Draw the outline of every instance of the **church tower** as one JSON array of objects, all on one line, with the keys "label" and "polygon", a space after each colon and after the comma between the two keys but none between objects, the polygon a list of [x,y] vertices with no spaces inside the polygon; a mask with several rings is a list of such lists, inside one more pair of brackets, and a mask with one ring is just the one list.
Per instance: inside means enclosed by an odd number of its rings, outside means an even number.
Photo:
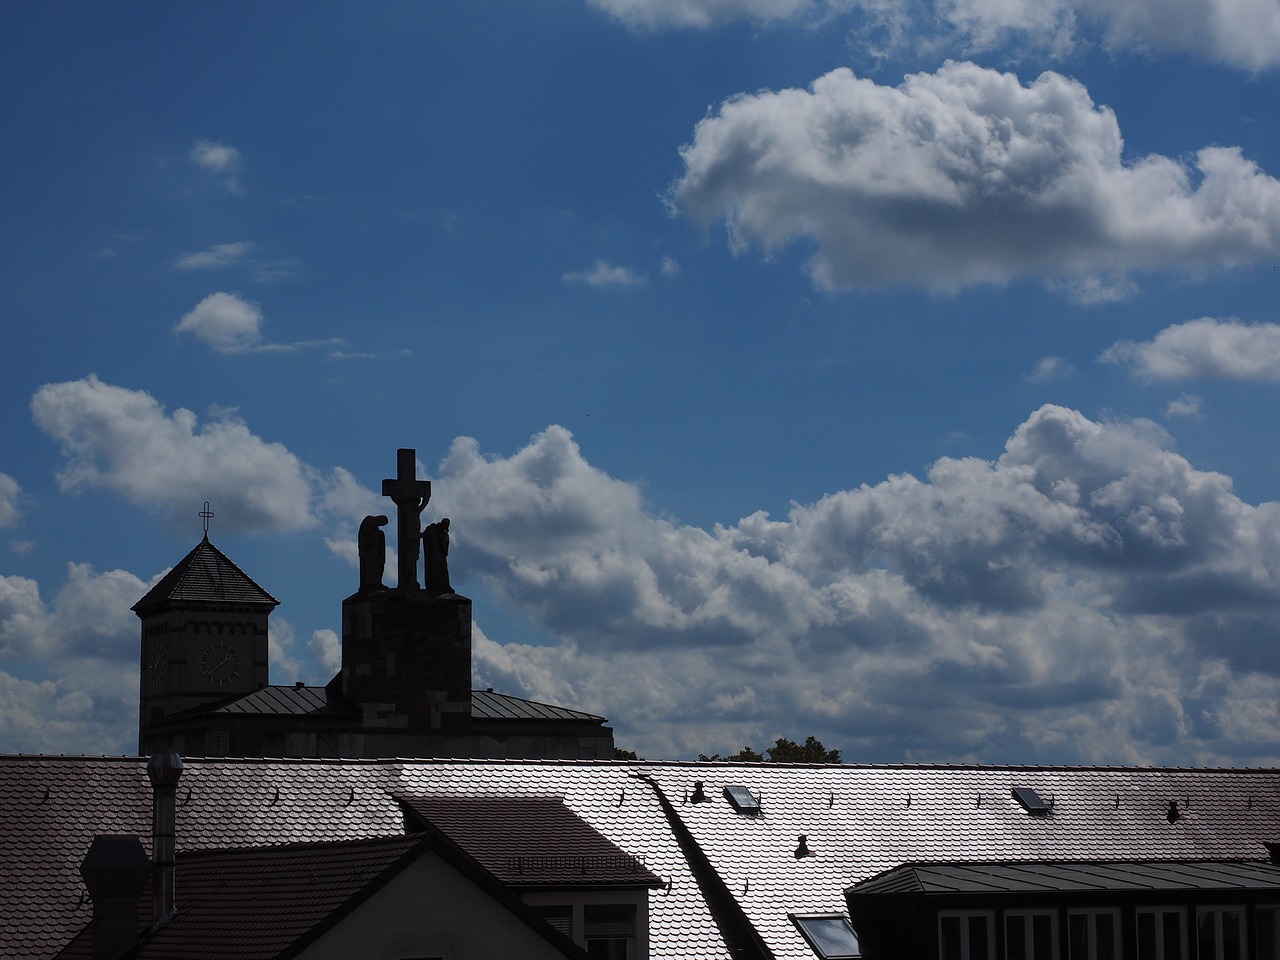
[{"label": "church tower", "polygon": [[174,747],[152,731],[154,725],[184,711],[244,696],[268,684],[268,617],[278,602],[211,543],[206,532],[203,540],[131,608],[142,621],[139,738],[139,753],[145,755]]}]

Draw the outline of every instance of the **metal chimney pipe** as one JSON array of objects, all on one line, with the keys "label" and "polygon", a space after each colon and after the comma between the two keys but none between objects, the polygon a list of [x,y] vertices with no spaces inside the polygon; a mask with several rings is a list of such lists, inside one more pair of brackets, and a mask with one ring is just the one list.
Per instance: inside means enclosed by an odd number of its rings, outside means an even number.
[{"label": "metal chimney pipe", "polygon": [[153,896],[152,929],[157,929],[168,921],[176,913],[175,896],[176,814],[176,788],[183,771],[182,757],[175,752],[154,754],[148,761],[147,772],[153,786],[152,848],[153,854],[152,876]]},{"label": "metal chimney pipe", "polygon": [[138,936],[138,901],[152,867],[138,837],[121,835],[100,835],[95,837],[79,869],[93,903],[93,960],[112,960],[136,943]]}]

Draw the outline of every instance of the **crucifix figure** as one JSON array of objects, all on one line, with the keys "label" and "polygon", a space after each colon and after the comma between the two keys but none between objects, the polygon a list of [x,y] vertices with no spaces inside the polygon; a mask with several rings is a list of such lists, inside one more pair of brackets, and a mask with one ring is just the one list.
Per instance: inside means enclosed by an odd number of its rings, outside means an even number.
[{"label": "crucifix figure", "polygon": [[418,590],[417,570],[420,551],[420,516],[430,498],[430,481],[416,480],[416,464],[415,449],[401,447],[397,452],[397,477],[383,480],[382,495],[391,498],[397,507],[398,586],[403,590]]}]

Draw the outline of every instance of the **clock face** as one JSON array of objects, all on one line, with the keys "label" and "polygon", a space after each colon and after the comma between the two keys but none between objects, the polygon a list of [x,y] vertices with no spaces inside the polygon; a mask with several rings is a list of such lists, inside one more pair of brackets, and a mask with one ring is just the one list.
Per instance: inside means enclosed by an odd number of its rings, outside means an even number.
[{"label": "clock face", "polygon": [[201,674],[211,683],[220,687],[238,676],[240,671],[240,658],[235,648],[222,641],[215,641],[202,653],[200,668]]},{"label": "clock face", "polygon": [[157,641],[152,644],[148,652],[147,667],[147,673],[152,685],[157,686],[162,683],[165,677],[167,668],[167,660],[164,649],[163,644]]}]

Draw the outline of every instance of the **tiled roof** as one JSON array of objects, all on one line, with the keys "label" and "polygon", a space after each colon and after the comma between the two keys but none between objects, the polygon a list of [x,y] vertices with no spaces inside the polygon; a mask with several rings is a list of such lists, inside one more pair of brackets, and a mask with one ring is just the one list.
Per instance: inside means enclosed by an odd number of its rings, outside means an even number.
[{"label": "tiled roof", "polygon": [[1161,860],[1157,861],[1075,861],[996,863],[940,863],[903,865],[857,885],[851,892],[856,895],[887,893],[925,893],[1048,892],[1053,893],[1115,891],[1238,890],[1274,889],[1280,886],[1280,867],[1268,860],[1240,861]]},{"label": "tiled roof", "polygon": [[[817,765],[584,761],[221,760],[189,758],[178,789],[177,833],[180,850],[384,836],[403,831],[403,812],[395,797],[553,797],[625,854],[636,857],[665,884],[650,893],[650,941],[653,960],[719,960],[728,954],[715,919],[651,787],[636,777],[643,772],[659,787],[753,925],[777,957],[812,960],[812,952],[788,918],[788,913],[845,913],[844,889],[904,863],[1041,861],[1250,860],[1266,856],[1261,842],[1280,838],[1280,771],[1082,767]],[[76,869],[95,833],[145,833],[149,830],[150,788],[140,759],[0,758],[0,919],[0,955],[50,957],[84,924],[88,915]],[[721,793],[729,783],[748,786],[761,801],[759,815],[737,813]],[[1010,794],[1015,786],[1033,787],[1053,807],[1047,816],[1031,816]],[[794,857],[798,835],[805,835],[812,856]],[[693,783],[703,780],[706,803],[692,803]],[[1179,817],[1168,820],[1170,800],[1178,803]]]},{"label": "tiled roof", "polygon": [[571,811],[556,797],[507,796],[407,795],[400,797],[407,807],[426,824],[447,836],[496,878],[511,886],[661,886],[662,882],[635,857],[622,851]]},{"label": "tiled roof", "polygon": [[[178,957],[190,960],[270,960],[290,948],[309,941],[415,859],[425,848],[424,837],[398,837],[380,839],[214,851],[180,855],[176,862],[175,889],[180,892],[179,910],[172,920],[153,933],[130,959],[142,960]],[[88,930],[82,931],[58,960],[90,960],[92,940]],[[139,905],[149,914],[150,898],[143,896]]]},{"label": "tiled roof", "polygon": [[205,538],[191,551],[130,609],[140,614],[150,608],[169,602],[276,606],[278,602],[211,543]]},{"label": "tiled roof", "polygon": [[606,718],[567,708],[495,693],[491,690],[472,691],[472,718],[477,719],[563,720],[585,721],[592,720],[603,723]]}]

